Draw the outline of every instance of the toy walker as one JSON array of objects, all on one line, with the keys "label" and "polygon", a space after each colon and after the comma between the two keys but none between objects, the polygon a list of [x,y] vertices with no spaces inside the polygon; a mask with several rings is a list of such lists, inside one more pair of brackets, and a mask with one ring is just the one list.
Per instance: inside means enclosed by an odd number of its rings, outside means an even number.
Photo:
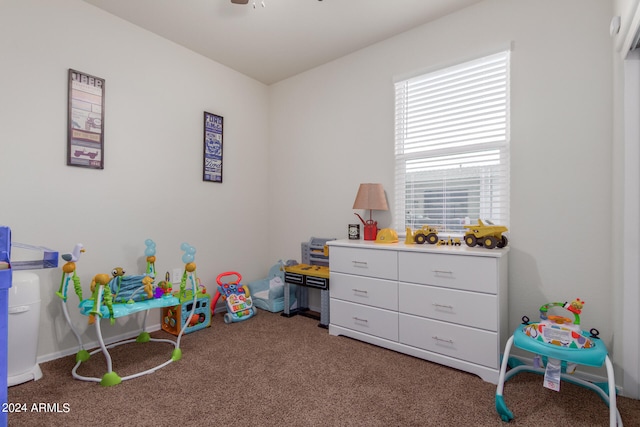
[{"label": "toy walker", "polygon": [[[616,403],[614,371],[605,345],[598,337],[598,332],[595,328],[586,333],[580,329],[580,313],[585,301],[577,299],[570,303],[552,302],[540,307],[540,323],[529,323],[529,317],[523,316],[523,322],[509,339],[506,344],[501,366],[496,395],[496,409],[502,420],[507,422],[515,417],[507,407],[503,398],[504,382],[521,372],[531,372],[544,375],[544,387],[559,392],[561,379],[596,391],[609,407],[611,427],[623,425]],[[607,383],[597,384],[569,375],[575,371],[577,365],[600,367],[604,365],[607,371],[608,379]],[[518,359],[509,357],[512,345],[535,354],[534,366],[526,365]],[[559,310],[564,314],[556,314]],[[511,368],[507,373],[507,366]],[[568,316],[563,315],[568,311]]]},{"label": "toy walker", "polygon": [[[224,316],[224,322],[228,324],[246,320],[257,314],[257,310],[253,305],[248,287],[240,284],[242,277],[238,272],[227,272],[219,274],[216,279],[218,286],[212,305],[213,310],[220,296],[226,301],[227,311]],[[238,280],[231,282],[223,283],[222,278],[227,276],[236,276]]]}]

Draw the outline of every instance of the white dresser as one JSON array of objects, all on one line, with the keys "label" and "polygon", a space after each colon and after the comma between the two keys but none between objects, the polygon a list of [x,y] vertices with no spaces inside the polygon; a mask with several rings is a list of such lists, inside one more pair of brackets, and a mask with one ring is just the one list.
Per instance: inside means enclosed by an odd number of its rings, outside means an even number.
[{"label": "white dresser", "polygon": [[330,334],[346,336],[479,375],[483,380],[496,384],[499,376],[500,354],[509,335],[507,321],[508,308],[507,281],[508,248],[499,249],[473,248],[462,246],[407,245],[403,243],[383,244],[360,240],[337,240],[328,242],[330,253]]}]

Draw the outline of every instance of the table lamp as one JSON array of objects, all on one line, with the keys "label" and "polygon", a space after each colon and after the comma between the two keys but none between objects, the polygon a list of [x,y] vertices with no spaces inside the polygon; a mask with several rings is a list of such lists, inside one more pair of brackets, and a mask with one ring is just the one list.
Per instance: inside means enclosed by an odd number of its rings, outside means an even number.
[{"label": "table lamp", "polygon": [[368,209],[370,212],[370,218],[365,221],[359,214],[355,213],[364,225],[364,240],[376,240],[377,232],[377,222],[372,220],[372,210],[388,210],[388,207],[382,184],[376,183],[364,183],[360,185],[355,201],[354,200],[353,209]]}]

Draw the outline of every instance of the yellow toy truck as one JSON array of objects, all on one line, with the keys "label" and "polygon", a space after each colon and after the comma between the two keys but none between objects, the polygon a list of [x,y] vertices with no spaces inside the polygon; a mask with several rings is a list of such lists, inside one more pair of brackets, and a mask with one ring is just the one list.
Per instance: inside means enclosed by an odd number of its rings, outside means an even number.
[{"label": "yellow toy truck", "polygon": [[473,247],[477,245],[483,246],[489,249],[506,247],[508,243],[507,237],[501,234],[508,231],[508,227],[495,225],[487,221],[489,225],[486,225],[478,218],[478,224],[470,225],[464,225],[464,228],[468,229],[464,237],[464,241],[469,247]]}]

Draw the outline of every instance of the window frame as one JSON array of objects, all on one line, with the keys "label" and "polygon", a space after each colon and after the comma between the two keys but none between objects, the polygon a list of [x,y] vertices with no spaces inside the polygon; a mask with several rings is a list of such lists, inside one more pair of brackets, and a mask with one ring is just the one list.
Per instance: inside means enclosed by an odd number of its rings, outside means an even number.
[{"label": "window frame", "polygon": [[[510,162],[509,157],[510,135],[510,48],[449,66],[399,79],[394,82],[395,94],[395,183],[394,192],[395,198],[394,227],[402,235],[407,228],[416,229],[423,225],[436,226],[441,232],[456,237],[465,234],[460,218],[449,221],[446,206],[450,193],[442,189],[442,220],[429,223],[433,218],[418,220],[417,204],[424,200],[423,213],[436,212],[426,203],[436,201],[438,196],[420,199],[418,191],[412,190],[412,197],[408,197],[407,184],[420,175],[446,175],[448,169],[453,182],[471,181],[475,175],[478,181],[483,180],[483,173],[492,175],[491,184],[482,184],[477,196],[477,217],[465,217],[463,223],[476,223],[478,219],[493,221],[508,227],[510,219]],[[498,79],[495,114],[491,110],[494,94],[491,81],[486,79],[480,84],[471,84],[467,93],[466,85],[456,86],[456,75],[466,73],[473,74],[473,70],[493,61],[501,62],[502,77]],[[475,107],[453,108],[448,105],[439,116],[432,113],[437,103],[446,105],[453,99],[471,96],[480,87],[478,115],[470,114],[468,129],[463,125],[450,127],[447,123],[459,122],[456,117],[462,111],[475,112]],[[471,160],[476,159],[471,153],[492,152],[498,157],[479,166],[473,166]],[[453,88],[451,96],[439,98],[437,89],[446,87]],[[437,182],[432,178],[421,180],[425,192],[429,190],[428,182]],[[457,201],[469,209],[473,202],[468,199]],[[411,164],[418,165],[413,172],[408,172],[407,167]],[[454,173],[454,163],[459,160],[458,173]],[[476,174],[469,174],[473,168],[479,169]],[[469,165],[462,158],[469,155]],[[411,212],[406,208],[413,202]],[[484,201],[487,196],[491,201]],[[439,79],[445,83],[438,84]],[[419,167],[425,168],[421,173]],[[442,182],[449,181],[445,177]]]}]

